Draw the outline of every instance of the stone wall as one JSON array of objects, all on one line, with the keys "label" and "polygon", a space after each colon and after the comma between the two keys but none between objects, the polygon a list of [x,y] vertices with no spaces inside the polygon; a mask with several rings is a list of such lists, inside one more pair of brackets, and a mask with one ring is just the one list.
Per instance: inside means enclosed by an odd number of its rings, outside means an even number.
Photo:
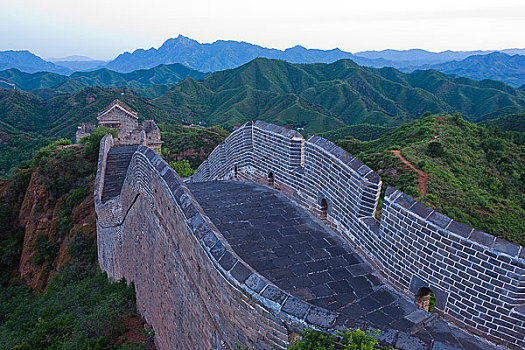
[{"label": "stone wall", "polygon": [[311,136],[306,140],[297,132],[259,121],[254,124],[249,123],[232,133],[198,169],[191,181],[206,181],[222,179],[236,179],[262,183],[279,189],[315,214],[327,218],[327,222],[345,237],[373,263],[393,286],[413,299],[422,287],[430,289],[436,295],[436,310],[447,319],[479,335],[512,348],[525,348],[525,248],[510,243],[451,220],[392,188],[387,189],[380,222],[374,218],[381,187],[381,178],[363,163],[332,143],[317,136]]},{"label": "stone wall", "polygon": [[402,290],[417,293],[421,287],[429,287],[436,294],[436,308],[449,320],[464,327],[470,331],[494,341],[518,348],[525,348],[525,318],[523,314],[525,299],[525,248],[510,243],[452,220],[414,200],[409,196],[389,187],[384,202],[379,234],[383,249],[374,257],[381,262],[386,276]]},{"label": "stone wall", "polygon": [[[112,141],[111,135],[106,135],[101,142],[99,165],[95,187],[95,204],[97,216],[97,241],[100,267],[114,280],[124,278],[135,285],[138,311],[155,330],[155,342],[158,349],[233,349],[237,346],[260,349],[285,349],[289,344],[289,334],[303,329],[306,323],[321,328],[326,328],[334,323],[336,315],[312,306],[287,294],[258,274],[240,259],[217,228],[213,225],[175,171],[148,147],[140,146],[133,156],[120,194],[104,203],[100,201],[105,163]],[[242,156],[235,160],[242,164]]]}]

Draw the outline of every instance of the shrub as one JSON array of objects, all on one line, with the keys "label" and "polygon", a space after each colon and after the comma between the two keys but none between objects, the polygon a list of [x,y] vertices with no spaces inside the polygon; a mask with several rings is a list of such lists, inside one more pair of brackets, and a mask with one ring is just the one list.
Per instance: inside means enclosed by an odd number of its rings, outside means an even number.
[{"label": "shrub", "polygon": [[91,157],[98,157],[100,142],[106,134],[112,134],[113,137],[116,138],[118,134],[117,130],[106,128],[108,127],[99,127],[94,130],[92,134],[84,137],[79,142],[86,145],[85,151],[85,155]]},{"label": "shrub", "polygon": [[48,237],[43,234],[39,234],[41,235],[37,236],[35,247],[36,251],[35,255],[32,258],[32,263],[36,265],[41,265],[46,262],[52,263],[57,256],[59,247],[58,243],[50,241]]},{"label": "shrub", "polygon": [[72,258],[76,262],[82,262],[95,263],[97,259],[97,248],[95,243],[91,240],[89,238],[85,232],[79,231],[73,231],[72,238],[68,245],[68,252]]},{"label": "shrub", "polygon": [[191,168],[191,167],[188,160],[185,159],[180,161],[170,162],[169,165],[183,178],[188,177],[194,174],[196,170]]},{"label": "shrub", "polygon": [[427,148],[427,154],[433,157],[439,157],[445,154],[443,146],[438,140],[428,143]]},{"label": "shrub", "polygon": [[420,192],[419,191],[416,187],[412,186],[406,186],[405,190],[404,192],[408,195],[412,196],[413,197],[418,197],[420,196]]},{"label": "shrub", "polygon": [[309,329],[301,333],[301,339],[294,342],[290,348],[290,350],[330,350],[334,349],[357,350],[391,349],[390,348],[378,345],[377,336],[379,331],[365,333],[361,330],[357,329],[352,331],[348,330],[345,332],[338,332],[334,335],[331,335],[313,330]]}]

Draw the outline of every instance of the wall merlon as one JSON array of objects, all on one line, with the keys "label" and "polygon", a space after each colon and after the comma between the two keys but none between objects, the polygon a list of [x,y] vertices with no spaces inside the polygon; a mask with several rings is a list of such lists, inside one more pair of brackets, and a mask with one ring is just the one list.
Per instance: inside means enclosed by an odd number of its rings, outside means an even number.
[{"label": "wall merlon", "polygon": [[294,130],[288,129],[272,124],[270,124],[259,120],[255,122],[254,126],[260,129],[268,131],[288,138],[292,138],[303,139],[302,135],[298,132]]}]

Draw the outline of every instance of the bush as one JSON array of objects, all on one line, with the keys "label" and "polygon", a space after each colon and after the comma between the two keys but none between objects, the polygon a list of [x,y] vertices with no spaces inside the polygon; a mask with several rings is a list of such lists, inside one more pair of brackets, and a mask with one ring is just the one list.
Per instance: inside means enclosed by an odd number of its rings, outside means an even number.
[{"label": "bush", "polygon": [[32,263],[35,265],[41,265],[45,262],[52,263],[57,256],[59,248],[59,244],[55,242],[50,241],[48,237],[43,234],[39,234],[41,235],[37,236],[35,247],[36,251],[35,255],[32,257]]},{"label": "bush", "polygon": [[443,146],[438,140],[428,143],[427,148],[427,154],[433,157],[439,157],[445,154]]},{"label": "bush", "polygon": [[194,174],[196,170],[191,168],[191,167],[188,160],[185,159],[180,161],[170,162],[169,165],[183,178],[189,177]]},{"label": "bush", "polygon": [[406,194],[412,197],[418,197],[420,196],[420,192],[419,191],[416,187],[412,186],[406,186],[405,190],[404,191]]},{"label": "bush", "polygon": [[79,231],[73,231],[72,238],[68,245],[68,253],[72,256],[73,261],[78,262],[96,263],[97,257],[97,247],[95,243],[91,240],[89,238],[85,232]]},{"label": "bush", "polygon": [[331,335],[313,330],[309,329],[301,333],[301,339],[294,342],[290,348],[290,350],[333,350],[337,349],[352,350],[363,350],[386,349],[390,349],[390,347],[380,346],[376,338],[379,331],[366,333],[358,329],[352,331],[348,330],[345,332],[338,332],[334,335]]},{"label": "bush", "polygon": [[111,134],[115,139],[118,135],[117,130],[106,128],[108,127],[99,127],[94,130],[92,134],[84,137],[79,142],[86,145],[85,151],[85,155],[91,157],[98,157],[100,142],[106,134]]},{"label": "bush", "polygon": [[79,272],[77,266],[73,265],[62,268],[58,275],[52,278],[47,290],[44,294],[36,295],[22,286],[18,287],[12,286],[0,290],[0,349],[118,349],[110,345],[116,343],[116,337],[120,336],[125,329],[121,320],[123,316],[136,314],[134,288],[132,283],[129,287],[124,281],[114,283],[108,282],[106,273],[96,272],[87,277]]}]

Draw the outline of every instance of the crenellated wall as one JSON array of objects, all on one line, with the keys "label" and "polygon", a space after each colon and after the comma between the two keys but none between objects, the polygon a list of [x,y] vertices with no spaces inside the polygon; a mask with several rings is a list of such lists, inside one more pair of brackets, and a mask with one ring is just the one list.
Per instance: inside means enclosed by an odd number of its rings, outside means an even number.
[{"label": "crenellated wall", "polygon": [[436,311],[447,319],[474,333],[506,346],[517,349],[525,348],[525,249],[452,220],[393,188],[387,188],[380,222],[374,217],[382,183],[380,177],[367,166],[334,144],[317,136],[310,136],[306,141],[298,132],[262,122],[246,124],[231,134],[198,169],[190,181],[210,181],[222,179],[236,179],[257,182],[275,187],[315,214],[327,217],[327,222],[346,238],[369,259],[395,288],[413,298],[424,287],[433,291],[436,297]]}]

